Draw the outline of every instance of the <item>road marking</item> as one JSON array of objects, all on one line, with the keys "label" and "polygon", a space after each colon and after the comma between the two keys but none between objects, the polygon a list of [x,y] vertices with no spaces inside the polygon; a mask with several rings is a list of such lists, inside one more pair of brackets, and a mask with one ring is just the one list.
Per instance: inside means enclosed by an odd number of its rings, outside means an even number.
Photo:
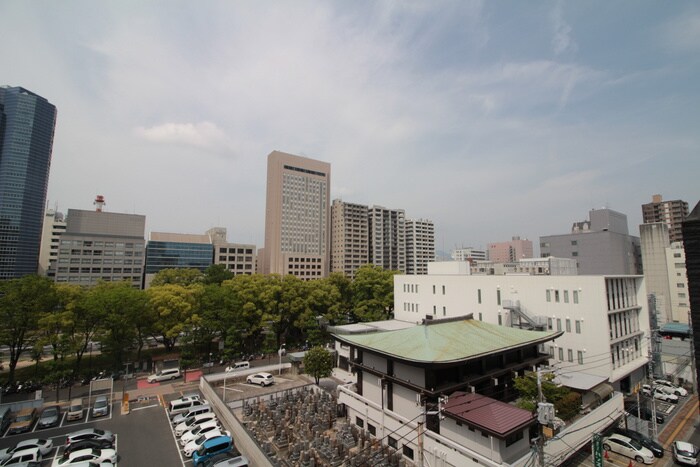
[{"label": "road marking", "polygon": [[691,409],[692,410],[688,410],[682,421],[670,435],[667,441],[664,445],[664,449],[667,449],[670,444],[675,440],[676,435],[680,432],[682,428],[684,428],[689,419],[693,417],[697,413],[698,409],[698,405],[700,404],[700,400],[696,400]]}]

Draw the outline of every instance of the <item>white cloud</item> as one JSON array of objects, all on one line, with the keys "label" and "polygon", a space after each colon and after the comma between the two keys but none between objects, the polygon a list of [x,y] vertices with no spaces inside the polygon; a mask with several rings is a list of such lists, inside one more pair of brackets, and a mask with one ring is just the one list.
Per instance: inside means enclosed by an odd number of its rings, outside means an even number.
[{"label": "white cloud", "polygon": [[662,39],[666,46],[672,50],[679,52],[696,52],[700,50],[700,14],[696,13],[689,13],[673,19],[664,24],[661,28]]},{"label": "white cloud", "polygon": [[214,124],[210,122],[205,121],[198,123],[166,123],[148,128],[138,127],[134,130],[137,135],[142,138],[154,143],[177,144],[182,144],[207,149],[220,149],[228,146],[227,138],[224,132]]},{"label": "white cloud", "polygon": [[564,18],[563,14],[562,3],[558,2],[550,14],[550,20],[553,30],[553,36],[551,40],[552,49],[555,55],[560,55],[566,52],[575,52],[577,49],[577,45],[571,36],[572,28]]}]

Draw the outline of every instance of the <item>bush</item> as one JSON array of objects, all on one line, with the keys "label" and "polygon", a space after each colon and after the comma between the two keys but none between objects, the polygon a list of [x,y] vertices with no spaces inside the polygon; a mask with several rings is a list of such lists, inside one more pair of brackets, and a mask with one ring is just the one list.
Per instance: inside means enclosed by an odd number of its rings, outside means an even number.
[{"label": "bush", "polygon": [[558,417],[565,421],[571,420],[573,418],[580,412],[581,404],[581,395],[575,392],[570,392],[561,398],[561,399],[554,403],[557,414]]}]

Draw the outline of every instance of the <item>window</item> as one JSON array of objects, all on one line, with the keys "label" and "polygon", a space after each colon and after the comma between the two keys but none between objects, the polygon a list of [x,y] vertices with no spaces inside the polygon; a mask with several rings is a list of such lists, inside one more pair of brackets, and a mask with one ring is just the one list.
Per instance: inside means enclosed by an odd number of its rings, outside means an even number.
[{"label": "window", "polygon": [[558,303],[560,302],[560,297],[559,290],[555,290],[554,292],[555,298],[555,302]]},{"label": "window", "polygon": [[562,319],[558,318],[556,320],[557,327],[557,331],[560,332],[562,331],[562,325],[561,320]]},{"label": "window", "polygon": [[577,240],[572,240],[571,243],[572,246],[576,246],[577,244]]},{"label": "window", "polygon": [[414,452],[412,448],[411,448],[407,445],[403,445],[402,449],[403,455],[407,457],[412,460],[413,460],[414,456]]},{"label": "window", "polygon": [[498,319],[498,324],[501,325],[502,325],[502,316],[499,312]]},{"label": "window", "polygon": [[578,351],[577,353],[578,359],[578,364],[582,365],[584,364],[583,357],[583,353],[582,351]]},{"label": "window", "polygon": [[369,432],[372,436],[376,436],[376,427],[373,425],[369,423],[368,422],[367,428]]},{"label": "window", "polygon": [[575,323],[575,332],[578,334],[582,333],[581,332],[581,327],[582,323],[580,320],[576,320]]},{"label": "window", "polygon": [[548,353],[551,358],[554,358],[555,353],[554,350],[554,346],[551,345],[550,344]]},{"label": "window", "polygon": [[683,288],[685,287],[684,283],[678,283],[676,284],[677,288]]},{"label": "window", "polygon": [[445,295],[446,289],[446,288],[443,284],[442,289],[442,294]]},{"label": "window", "polygon": [[432,286],[433,294],[436,294],[436,286],[434,285]]},{"label": "window", "polygon": [[566,330],[566,332],[571,332],[571,323],[570,319],[567,318],[565,322]]},{"label": "window", "polygon": [[565,290],[563,291],[564,303],[569,303],[569,292],[568,290]]},{"label": "window", "polygon": [[553,322],[552,318],[547,318],[547,324],[548,330],[553,330]]},{"label": "window", "polygon": [[552,290],[548,289],[546,291],[546,300],[547,302],[551,302],[551,291]]},{"label": "window", "polygon": [[574,290],[573,293],[573,302],[574,304],[578,304],[579,302],[579,292],[578,290]]},{"label": "window", "polygon": [[388,445],[394,449],[397,449],[397,442],[396,438],[392,437],[393,436],[388,436]]},{"label": "window", "polygon": [[497,305],[501,306],[501,293],[500,289],[497,289]]},{"label": "window", "polygon": [[478,304],[481,304],[482,302],[481,293],[481,289],[479,289],[477,290]]},{"label": "window", "polygon": [[517,432],[512,434],[506,437],[505,442],[507,447],[523,439],[524,435],[523,436],[523,431],[519,431]]},{"label": "window", "polygon": [[573,362],[573,351],[572,349],[568,349],[567,352],[568,360],[569,362]]},{"label": "window", "polygon": [[578,256],[578,252],[576,251],[575,251],[571,253],[572,257],[576,257]]},{"label": "window", "polygon": [[442,309],[443,313],[443,316],[446,316],[446,308],[444,305]]},{"label": "window", "polygon": [[483,321],[482,317],[482,313],[480,311],[479,313],[479,321]]},{"label": "window", "polygon": [[365,427],[364,426],[364,420],[359,417],[356,417],[356,425],[361,428]]},{"label": "window", "polygon": [[558,356],[560,361],[563,361],[564,359],[564,350],[563,348],[559,348],[558,351]]}]

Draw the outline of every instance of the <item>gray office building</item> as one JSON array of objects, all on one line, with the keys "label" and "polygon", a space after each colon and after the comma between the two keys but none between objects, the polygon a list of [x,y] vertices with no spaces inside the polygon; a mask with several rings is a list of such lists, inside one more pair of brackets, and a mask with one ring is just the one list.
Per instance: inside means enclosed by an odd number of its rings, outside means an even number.
[{"label": "gray office building", "polygon": [[55,281],[59,283],[69,283],[92,286],[99,281],[128,281],[136,288],[141,288],[145,255],[145,216],[140,215],[69,209],[66,222],[66,230],[61,236],[59,248]]},{"label": "gray office building", "polygon": [[56,117],[56,107],[43,98],[21,87],[1,86],[0,91],[0,280],[14,278],[37,273],[44,212]]},{"label": "gray office building", "polygon": [[574,223],[570,233],[540,237],[540,249],[541,257],[571,258],[577,261],[578,270],[580,275],[610,275],[614,274],[629,275],[642,274],[640,238],[629,235],[627,215],[606,208],[590,210],[589,215],[589,220]]}]

